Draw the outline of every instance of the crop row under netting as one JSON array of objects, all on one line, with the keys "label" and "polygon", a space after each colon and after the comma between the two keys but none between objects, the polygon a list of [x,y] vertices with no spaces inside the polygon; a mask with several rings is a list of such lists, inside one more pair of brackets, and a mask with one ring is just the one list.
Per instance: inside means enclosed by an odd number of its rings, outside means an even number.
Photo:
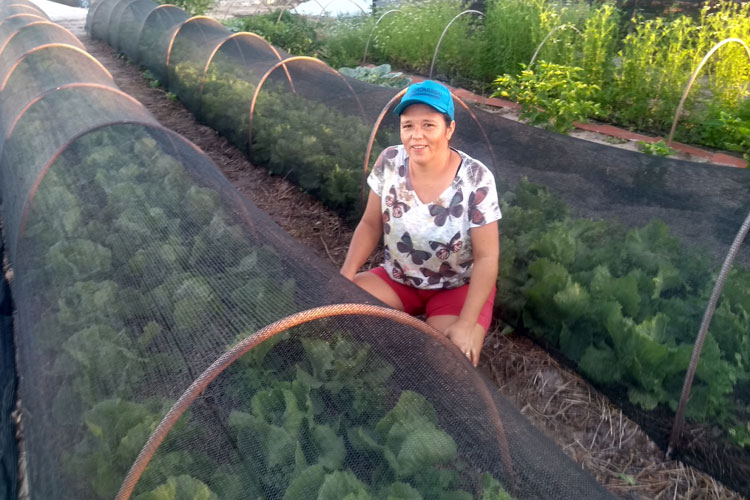
[{"label": "crop row under netting", "polygon": [[[467,106],[457,99],[457,128],[452,144],[495,168],[503,209],[498,314],[513,325],[528,331],[574,363],[590,379],[626,408],[660,443],[666,445],[699,328],[721,264],[749,211],[750,171],[655,157],[586,142],[519,124]],[[233,33],[212,18],[191,17],[179,8],[143,0],[101,0],[90,9],[86,25],[92,37],[103,39],[147,69],[200,119],[247,151],[252,161],[292,180],[352,222],[359,216],[363,172],[383,147],[398,142],[396,118],[389,112],[398,91],[367,84],[343,76],[316,59],[288,56],[251,33]],[[742,247],[726,284],[706,338],[687,407],[691,438],[680,443],[684,456],[750,495],[750,374],[750,250]]]},{"label": "crop row under netting", "polygon": [[608,498],[607,493],[490,388],[446,338],[411,317],[369,303],[373,300],[305,250],[233,189],[213,163],[190,142],[159,125],[141,104],[117,89],[110,74],[65,30],[47,20],[40,11],[29,14],[27,0],[0,6],[0,173],[4,238],[14,275],[15,331],[30,497],[44,499],[283,499],[400,498],[407,499]]}]

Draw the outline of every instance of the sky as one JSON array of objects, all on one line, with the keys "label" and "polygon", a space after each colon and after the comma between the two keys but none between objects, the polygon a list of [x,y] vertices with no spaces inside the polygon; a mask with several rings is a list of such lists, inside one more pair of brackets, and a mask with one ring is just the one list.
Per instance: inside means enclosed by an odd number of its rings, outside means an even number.
[{"label": "sky", "polygon": [[367,0],[309,0],[298,5],[293,11],[301,14],[318,16],[325,7],[326,15],[361,14],[363,9],[366,14],[370,12],[372,2]]}]

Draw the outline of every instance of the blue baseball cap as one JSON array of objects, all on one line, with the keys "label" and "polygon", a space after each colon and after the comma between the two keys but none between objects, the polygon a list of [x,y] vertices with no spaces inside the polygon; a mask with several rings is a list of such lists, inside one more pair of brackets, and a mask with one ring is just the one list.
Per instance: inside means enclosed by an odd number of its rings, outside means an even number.
[{"label": "blue baseball cap", "polygon": [[439,112],[447,114],[454,121],[454,106],[451,94],[447,87],[437,82],[430,80],[424,80],[424,81],[410,85],[398,106],[394,110],[395,114],[400,115],[410,105],[418,103],[422,103],[431,106]]}]

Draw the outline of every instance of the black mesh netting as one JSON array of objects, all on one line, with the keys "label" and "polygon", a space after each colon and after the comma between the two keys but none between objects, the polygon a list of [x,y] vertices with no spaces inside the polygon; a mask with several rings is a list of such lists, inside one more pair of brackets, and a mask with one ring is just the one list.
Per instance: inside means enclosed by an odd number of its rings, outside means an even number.
[{"label": "black mesh netting", "polygon": [[[502,201],[500,281],[496,312],[506,321],[529,332],[574,365],[626,409],[663,445],[667,439],[698,328],[721,263],[750,208],[750,171],[654,157],[587,142],[525,126],[458,103],[454,145],[494,167]],[[157,7],[129,17],[127,22],[139,27],[139,60],[201,118],[248,152],[252,161],[292,180],[352,222],[360,216],[359,195],[368,140],[378,115],[397,91],[338,76],[318,61],[287,57],[283,66],[268,48],[248,35],[227,38],[230,33],[208,18],[191,18],[172,9],[161,16]],[[744,246],[724,290],[703,350],[687,411],[691,431],[681,445],[685,456],[749,495],[750,395],[750,251]],[[398,142],[395,116],[388,112],[375,137],[370,163],[384,146]]]},{"label": "black mesh netting", "polygon": [[[16,385],[15,352],[13,338],[13,306],[9,286],[4,274],[0,280],[0,498],[9,500],[17,498],[18,490],[18,449],[15,436],[15,426],[13,422],[12,415],[16,402]],[[0,255],[3,251],[2,244],[0,244]]]},{"label": "black mesh netting", "polygon": [[[113,499],[144,444],[172,405],[215,359],[269,323],[320,305],[371,302],[371,298],[303,248],[240,195],[202,152],[176,134],[160,126],[140,104],[114,87],[107,72],[64,43],[48,43],[48,32],[37,30],[42,49],[24,52],[1,78],[8,83],[0,95],[0,124],[4,139],[0,160],[3,230],[14,275],[15,320],[30,494],[31,498]],[[406,498],[412,499],[607,498],[607,493],[546,439],[526,427],[522,416],[492,393],[466,359],[442,336],[434,337],[394,320],[373,317],[350,305],[347,316],[320,318],[279,332],[230,365],[200,395],[169,433],[135,486],[133,499],[277,499]],[[37,60],[31,55],[55,55]]]}]

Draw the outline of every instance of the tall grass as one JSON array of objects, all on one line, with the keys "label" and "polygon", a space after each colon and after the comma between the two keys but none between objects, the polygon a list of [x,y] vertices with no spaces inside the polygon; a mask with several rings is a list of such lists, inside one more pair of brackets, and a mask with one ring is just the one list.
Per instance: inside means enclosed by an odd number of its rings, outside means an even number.
[{"label": "tall grass", "polygon": [[[619,55],[622,61],[620,69],[613,83],[616,87],[612,104],[615,110],[615,118],[621,123],[633,125],[642,130],[662,130],[668,127],[679,102],[681,94],[689,79],[692,69],[697,65],[701,58],[698,26],[689,17],[680,17],[672,21],[667,21],[661,18],[649,20],[635,20],[635,30],[625,38]],[[698,85],[695,92],[691,94],[693,100],[698,93]]]},{"label": "tall grass", "polygon": [[[348,16],[339,18],[325,27],[321,32],[322,47],[320,51],[321,57],[333,68],[357,66],[361,64],[368,38],[377,20],[371,16]],[[377,47],[369,46],[368,51],[368,61],[383,59],[377,53]]]},{"label": "tall grass", "polygon": [[[739,108],[741,101],[750,97],[750,60],[744,48],[738,44],[732,43],[720,48],[712,58],[708,73],[712,93],[722,106],[734,110]],[[702,45],[709,48],[723,39],[732,37],[744,40],[746,44],[750,45],[750,3],[739,4],[723,0],[713,11],[707,7],[702,8],[700,24],[701,28],[701,38],[705,39]]]},{"label": "tall grass", "polygon": [[604,4],[593,11],[584,24],[581,47],[582,57],[581,65],[586,76],[586,82],[604,89],[606,84],[613,80],[615,68],[614,57],[620,35],[619,31],[620,15],[616,8],[611,4]]},{"label": "tall grass", "polygon": [[[680,99],[692,74],[702,59],[715,44],[726,38],[735,37],[750,41],[750,4],[737,4],[727,0],[721,0],[713,11],[707,6],[703,9],[699,19],[695,21],[688,17],[679,17],[669,22],[660,18],[646,21],[636,18],[634,31],[624,39],[620,53],[622,64],[613,83],[616,89],[612,104],[616,121],[645,130],[661,131],[668,130]],[[748,80],[750,76],[750,63],[744,50],[739,44],[723,46],[709,61],[704,70],[705,77],[699,78],[693,86],[686,102],[687,121],[692,121],[692,127],[699,127],[709,111],[715,114],[718,109],[734,110],[748,97]]]},{"label": "tall grass", "polygon": [[[453,18],[465,9],[465,4],[460,0],[422,0],[398,5],[400,12],[384,18],[378,26],[373,37],[375,48],[379,54],[394,66],[426,74],[429,69],[436,46],[444,29]],[[445,74],[471,73],[472,57],[475,52],[473,44],[477,37],[471,36],[473,20],[470,15],[464,15],[452,24],[441,44],[436,66],[438,71]]]}]

